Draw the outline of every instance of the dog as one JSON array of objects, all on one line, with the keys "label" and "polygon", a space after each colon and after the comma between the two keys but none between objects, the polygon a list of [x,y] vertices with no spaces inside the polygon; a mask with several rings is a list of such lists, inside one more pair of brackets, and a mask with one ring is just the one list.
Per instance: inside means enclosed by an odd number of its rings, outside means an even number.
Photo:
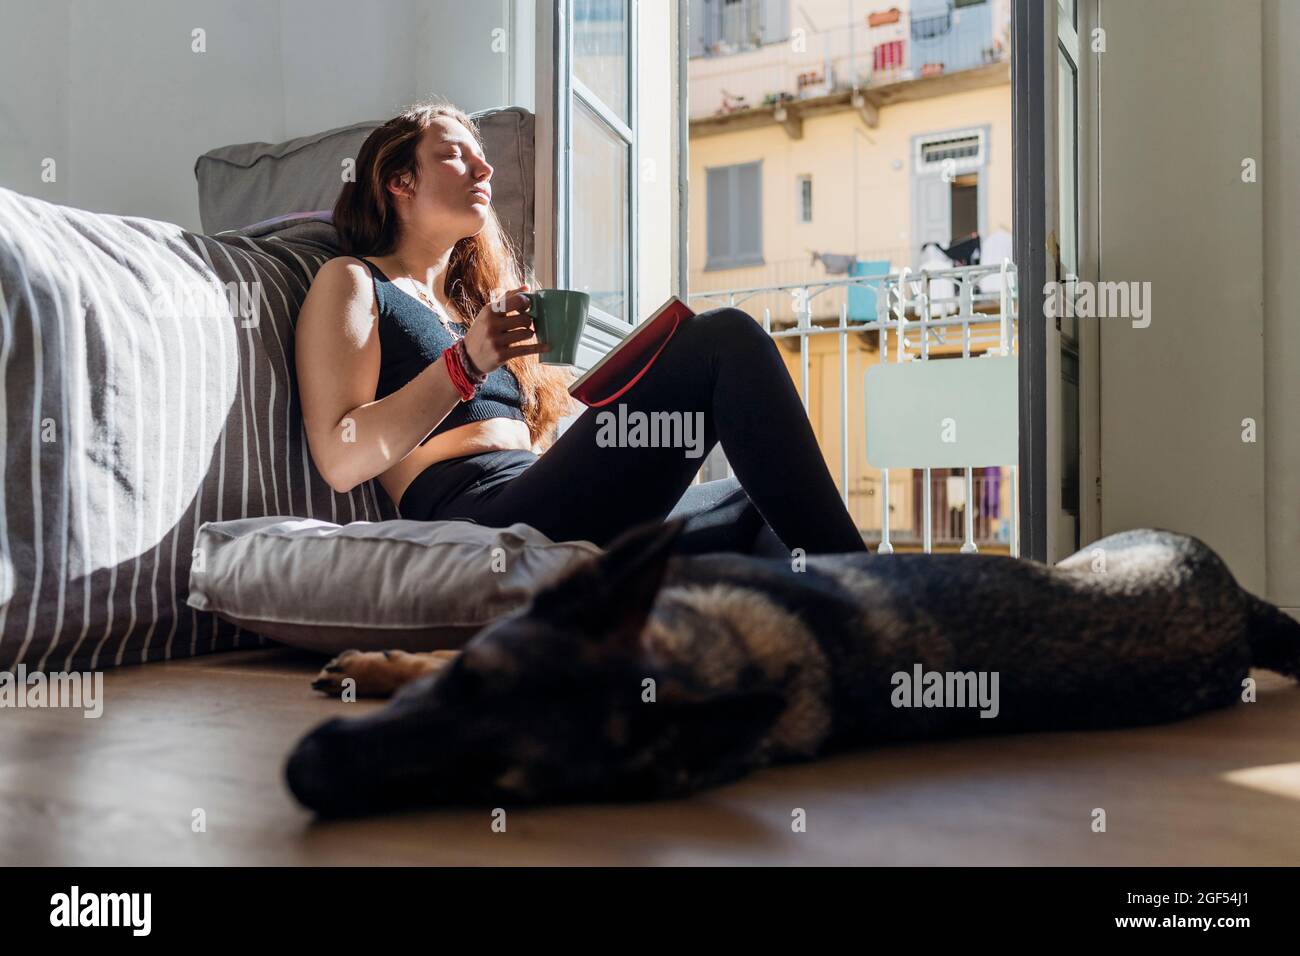
[{"label": "dog", "polygon": [[[1300,678],[1300,623],[1240,587],[1218,555],[1194,537],[1142,529],[1111,535],[1054,566],[1000,556],[853,553],[807,556],[800,562],[733,554],[669,555],[682,519],[630,529],[604,551],[538,591],[527,607],[484,628],[457,652],[344,654],[325,668],[316,687],[334,691],[350,676],[362,693],[397,692],[388,706],[358,718],[329,720],[304,736],[287,760],[286,781],[297,800],[322,816],[349,816],[417,806],[660,799],[683,796],[739,777],[757,767],[869,744],[976,733],[1100,729],[1174,721],[1237,702],[1253,665]],[[941,692],[962,685],[951,676],[991,678],[996,707],[959,706]],[[937,673],[939,706],[930,706],[902,684]]]}]

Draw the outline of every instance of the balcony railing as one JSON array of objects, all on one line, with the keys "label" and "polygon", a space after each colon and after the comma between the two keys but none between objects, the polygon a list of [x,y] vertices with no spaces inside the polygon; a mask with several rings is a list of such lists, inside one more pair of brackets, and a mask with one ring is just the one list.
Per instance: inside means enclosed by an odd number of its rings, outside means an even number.
[{"label": "balcony railing", "polygon": [[[877,476],[861,474],[862,462],[850,462],[849,427],[865,429],[865,418],[854,422],[850,414],[849,337],[874,332],[880,362],[928,361],[943,355],[1011,355],[1017,353],[1018,275],[1015,265],[1008,258],[1001,262],[915,272],[908,268],[883,276],[867,276],[693,292],[687,296],[696,312],[724,305],[747,309],[775,340],[797,342],[799,361],[796,381],[806,410],[809,405],[812,339],[831,335],[837,339],[839,364],[839,488],[866,539],[878,541],[883,554],[916,541],[924,551],[959,541],[961,551],[974,552],[982,545],[1005,545],[1012,555],[1019,555],[1017,469],[1013,466],[977,479],[973,466],[958,470],[962,492],[950,492],[948,476],[936,476],[931,468],[918,469],[920,480],[881,469]],[[817,318],[819,302],[836,295],[840,299],[837,322]],[[960,520],[961,532],[953,531],[952,520]]]},{"label": "balcony railing", "polygon": [[[971,496],[966,494],[964,474],[931,475],[929,533],[932,549],[957,549],[964,545],[966,517],[969,512],[972,522],[972,540],[977,547],[1011,549],[1015,504],[1010,476],[995,468],[992,472],[973,475]],[[849,492],[847,503],[851,515],[869,543],[880,544],[879,530],[884,526],[882,510],[888,501],[891,544],[898,548],[924,549],[926,523],[923,484],[923,469],[915,469],[911,475],[890,473],[888,493],[883,490],[881,477],[861,475]]]},{"label": "balcony railing", "polygon": [[1009,20],[999,12],[996,22],[991,2],[956,8],[937,7],[935,12],[898,13],[896,20],[873,13],[873,27],[864,16],[851,25],[819,31],[796,31],[790,38],[739,52],[693,57],[689,65],[689,98],[691,119],[719,116],[755,108],[771,108],[783,102],[813,98],[851,90],[861,90],[951,74],[1008,61],[1009,57]]}]

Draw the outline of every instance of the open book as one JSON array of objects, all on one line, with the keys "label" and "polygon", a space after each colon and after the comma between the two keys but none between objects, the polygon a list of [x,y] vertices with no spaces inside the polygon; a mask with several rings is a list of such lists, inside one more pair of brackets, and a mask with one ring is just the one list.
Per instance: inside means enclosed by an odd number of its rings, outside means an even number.
[{"label": "open book", "polygon": [[654,314],[639,325],[581,376],[570,385],[569,394],[589,407],[600,407],[615,401],[636,383],[652,365],[683,321],[694,316],[694,312],[675,295],[662,305]]}]

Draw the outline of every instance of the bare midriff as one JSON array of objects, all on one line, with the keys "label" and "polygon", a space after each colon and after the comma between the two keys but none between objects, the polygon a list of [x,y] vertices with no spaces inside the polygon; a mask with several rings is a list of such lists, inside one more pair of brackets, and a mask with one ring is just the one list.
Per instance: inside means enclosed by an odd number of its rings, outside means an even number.
[{"label": "bare midriff", "polygon": [[439,461],[497,450],[532,450],[532,443],[528,427],[524,422],[507,418],[493,418],[469,423],[439,434],[417,447],[391,468],[379,476],[379,481],[393,502],[397,503],[411,482],[429,466]]}]

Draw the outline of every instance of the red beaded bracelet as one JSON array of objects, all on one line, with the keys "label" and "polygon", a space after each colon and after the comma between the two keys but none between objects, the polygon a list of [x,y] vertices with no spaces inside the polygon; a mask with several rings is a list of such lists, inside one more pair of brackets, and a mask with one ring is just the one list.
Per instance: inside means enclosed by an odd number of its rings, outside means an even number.
[{"label": "red beaded bracelet", "polygon": [[471,383],[476,386],[481,385],[489,378],[486,373],[480,372],[470,356],[464,338],[460,338],[454,346],[460,359],[461,365]]},{"label": "red beaded bracelet", "polygon": [[469,401],[476,393],[476,388],[470,381],[461,363],[460,356],[455,348],[443,350],[444,363],[450,378],[462,401]]}]

